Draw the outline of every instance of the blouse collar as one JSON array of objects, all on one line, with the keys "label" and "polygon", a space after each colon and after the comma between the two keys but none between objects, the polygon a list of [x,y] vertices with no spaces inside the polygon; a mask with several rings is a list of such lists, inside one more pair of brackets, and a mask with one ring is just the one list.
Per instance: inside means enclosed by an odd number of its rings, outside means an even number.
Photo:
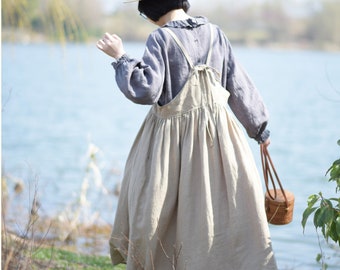
[{"label": "blouse collar", "polygon": [[182,28],[195,28],[208,23],[208,19],[206,17],[200,16],[196,16],[198,17],[192,17],[188,19],[184,20],[179,20],[171,21],[165,24],[163,27]]}]

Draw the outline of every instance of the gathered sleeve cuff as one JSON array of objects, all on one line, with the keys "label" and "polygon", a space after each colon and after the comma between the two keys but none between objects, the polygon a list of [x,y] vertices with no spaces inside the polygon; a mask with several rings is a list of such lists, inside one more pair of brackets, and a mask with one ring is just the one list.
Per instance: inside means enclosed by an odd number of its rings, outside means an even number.
[{"label": "gathered sleeve cuff", "polygon": [[119,59],[118,59],[114,62],[112,62],[112,65],[115,70],[119,67],[118,66],[124,62],[128,62],[130,58],[129,57],[127,54],[122,55]]},{"label": "gathered sleeve cuff", "polygon": [[270,131],[267,129],[264,130],[264,131],[256,135],[256,137],[254,139],[260,144],[264,143],[270,136]]}]

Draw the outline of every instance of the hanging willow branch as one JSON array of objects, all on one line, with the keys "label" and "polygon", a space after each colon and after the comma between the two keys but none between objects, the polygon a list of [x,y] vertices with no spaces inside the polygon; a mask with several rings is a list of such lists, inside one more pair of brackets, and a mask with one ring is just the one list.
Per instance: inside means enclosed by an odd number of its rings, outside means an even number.
[{"label": "hanging willow branch", "polygon": [[77,41],[85,39],[85,31],[80,21],[77,16],[76,16],[65,2],[65,0],[49,0],[47,5],[47,9],[45,13],[48,16],[45,19],[48,31],[52,32],[54,37],[63,42],[66,40]]},{"label": "hanging willow branch", "polygon": [[2,24],[3,28],[18,29],[31,32],[38,29],[33,29],[33,26],[38,23],[40,26],[39,31],[50,39],[61,42],[70,41],[83,41],[86,37],[86,32],[80,20],[69,6],[66,0],[2,0]]},{"label": "hanging willow branch", "polygon": [[28,12],[28,0],[3,0],[2,3],[2,24],[3,26],[7,26],[19,28],[29,28],[30,26],[30,21]]}]

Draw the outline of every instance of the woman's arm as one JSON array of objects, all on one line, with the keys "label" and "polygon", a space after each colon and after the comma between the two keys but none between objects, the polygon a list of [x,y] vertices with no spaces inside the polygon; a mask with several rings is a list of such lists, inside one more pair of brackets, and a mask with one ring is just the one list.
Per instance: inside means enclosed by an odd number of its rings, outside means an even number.
[{"label": "woman's arm", "polygon": [[118,86],[125,96],[132,101],[139,104],[153,104],[157,102],[162,92],[164,80],[164,69],[163,52],[162,48],[157,41],[154,34],[151,34],[148,38],[145,51],[142,60],[131,58],[125,53],[121,39],[117,36],[113,35],[105,35],[103,39],[98,41],[97,47],[110,56],[115,58],[117,61],[112,64],[116,72],[116,81]]}]

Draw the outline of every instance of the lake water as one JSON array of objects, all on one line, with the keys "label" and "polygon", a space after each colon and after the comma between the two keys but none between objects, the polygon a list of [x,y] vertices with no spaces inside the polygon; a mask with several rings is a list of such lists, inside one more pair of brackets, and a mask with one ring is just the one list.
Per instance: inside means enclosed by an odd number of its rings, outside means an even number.
[{"label": "lake water", "polygon": [[[82,202],[83,210],[81,217],[85,223],[95,218],[112,225],[117,199],[113,191],[121,179],[125,161],[136,133],[149,107],[134,104],[127,100],[116,87],[113,69],[110,65],[110,59],[92,45],[67,45],[63,46],[47,44],[29,45],[2,44],[2,167],[8,181],[12,208],[27,210],[32,190],[37,184],[41,215],[52,216],[59,215],[69,206],[81,201],[80,191],[87,178],[89,186],[86,203]],[[280,269],[321,269],[315,261],[316,254],[320,252],[314,226],[309,222],[304,234],[301,225],[301,218],[308,196],[321,191],[327,195],[334,196],[335,184],[329,184],[324,176],[331,163],[340,156],[340,149],[336,143],[340,136],[340,54],[327,52],[244,48],[235,47],[235,54],[243,64],[261,92],[271,114],[269,127],[272,133],[270,150],[272,157],[285,188],[294,192],[296,197],[294,219],[291,224],[283,226],[270,226],[275,251]],[[101,150],[95,155],[99,170],[92,178],[88,169],[89,161],[88,148],[91,143]],[[329,269],[339,269],[340,259],[333,256],[334,250],[322,247],[328,256]],[[125,49],[133,56],[142,56],[143,44],[128,43]],[[24,192],[17,195],[11,192],[15,183],[24,182]],[[260,169],[259,148],[255,141],[249,141]]]}]

